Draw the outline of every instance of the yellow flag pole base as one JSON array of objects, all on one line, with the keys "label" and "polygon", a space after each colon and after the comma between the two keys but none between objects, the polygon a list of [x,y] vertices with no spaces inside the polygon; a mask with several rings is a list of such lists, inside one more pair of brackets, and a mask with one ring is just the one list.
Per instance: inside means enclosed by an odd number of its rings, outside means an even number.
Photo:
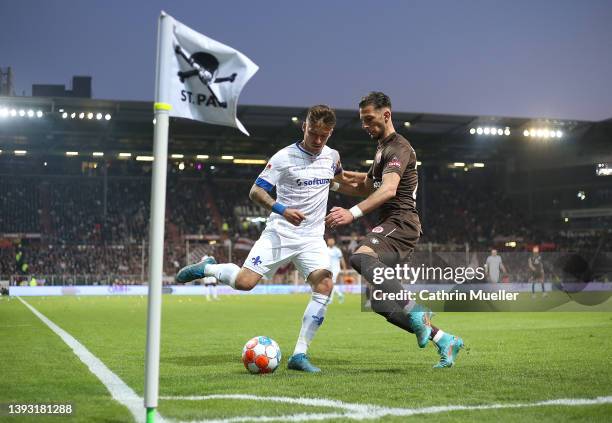
[{"label": "yellow flag pole base", "polygon": [[154,103],[154,110],[156,111],[161,110],[170,111],[172,108],[171,104],[158,102],[159,103]]}]

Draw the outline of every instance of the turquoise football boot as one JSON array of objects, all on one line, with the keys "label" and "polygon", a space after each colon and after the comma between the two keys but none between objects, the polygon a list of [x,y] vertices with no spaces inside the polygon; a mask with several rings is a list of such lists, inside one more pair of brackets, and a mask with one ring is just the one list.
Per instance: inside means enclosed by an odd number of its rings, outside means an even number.
[{"label": "turquoise football boot", "polygon": [[303,353],[298,353],[300,354],[295,354],[290,357],[288,363],[288,369],[302,371],[309,373],[316,373],[321,372],[321,369],[313,365],[309,360],[308,356]]},{"label": "turquoise football boot", "polygon": [[408,317],[410,326],[417,338],[418,346],[421,348],[425,348],[428,343],[432,329],[430,320],[433,314],[428,308],[416,303],[412,310],[408,313]]},{"label": "turquoise football boot", "polygon": [[205,269],[207,265],[212,264],[216,264],[216,260],[212,257],[208,256],[204,256],[198,263],[193,264],[183,267],[177,274],[176,278],[177,282],[183,283],[190,282],[194,280],[204,278],[205,276]]},{"label": "turquoise football boot", "polygon": [[459,352],[464,346],[463,340],[459,337],[446,333],[444,333],[439,341],[435,343],[436,347],[441,358],[438,364],[435,365],[434,368],[441,368],[452,367]]}]

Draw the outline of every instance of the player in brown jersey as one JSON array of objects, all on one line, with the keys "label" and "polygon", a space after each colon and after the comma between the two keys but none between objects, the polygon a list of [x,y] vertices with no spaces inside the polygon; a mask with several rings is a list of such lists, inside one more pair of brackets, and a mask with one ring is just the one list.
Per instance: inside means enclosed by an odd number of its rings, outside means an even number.
[{"label": "player in brown jersey", "polygon": [[[395,132],[391,117],[391,103],[389,97],[381,92],[373,92],[362,98],[359,104],[360,117],[363,128],[378,144],[373,164],[367,173],[345,172],[345,176],[350,179],[350,183],[341,183],[337,191],[342,193],[366,198],[349,210],[338,207],[333,207],[326,219],[327,225],[332,228],[352,223],[363,215],[376,210],[380,211],[379,222],[364,239],[350,258],[351,265],[371,284],[375,281],[375,274],[382,275],[381,269],[395,263],[409,259],[421,234],[421,226],[416,207],[416,193],[418,184],[417,163],[415,151],[407,140]],[[431,311],[411,300],[376,300],[372,298],[372,309],[391,323],[416,335],[419,347],[424,348],[431,339],[436,346],[441,359],[435,367],[451,367],[463,343],[462,339],[444,332],[430,324]],[[403,287],[400,279],[392,277],[377,281],[375,288],[388,295],[383,298],[396,298],[403,293]]]}]

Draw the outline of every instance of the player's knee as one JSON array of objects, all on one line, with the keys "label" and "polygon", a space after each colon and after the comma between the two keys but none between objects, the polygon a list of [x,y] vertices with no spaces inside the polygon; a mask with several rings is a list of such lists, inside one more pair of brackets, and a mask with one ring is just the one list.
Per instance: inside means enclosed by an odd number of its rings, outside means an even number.
[{"label": "player's knee", "polygon": [[261,277],[260,275],[255,276],[241,271],[237,275],[235,283],[235,287],[237,290],[248,291],[252,290],[257,284]]},{"label": "player's knee", "polygon": [[329,276],[322,279],[318,285],[318,288],[316,292],[329,296],[332,293],[333,289],[333,282],[330,274]]},{"label": "player's knee", "polygon": [[322,270],[316,272],[309,276],[308,280],[311,285],[313,292],[329,296],[333,289],[333,284],[332,275],[329,271],[320,269]]},{"label": "player's knee", "polygon": [[248,291],[252,290],[257,284],[258,283],[247,280],[242,280],[238,278],[236,280],[235,287],[237,290]]}]

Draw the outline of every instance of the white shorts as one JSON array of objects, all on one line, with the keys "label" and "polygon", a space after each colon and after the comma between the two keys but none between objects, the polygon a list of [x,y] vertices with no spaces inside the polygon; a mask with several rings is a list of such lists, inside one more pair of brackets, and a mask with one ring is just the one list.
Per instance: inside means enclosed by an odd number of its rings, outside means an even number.
[{"label": "white shorts", "polygon": [[314,270],[325,269],[331,271],[331,269],[327,246],[323,238],[299,239],[294,239],[286,238],[273,231],[264,231],[259,239],[252,248],[243,266],[261,275],[267,279],[272,279],[278,268],[292,261],[305,280]]}]

